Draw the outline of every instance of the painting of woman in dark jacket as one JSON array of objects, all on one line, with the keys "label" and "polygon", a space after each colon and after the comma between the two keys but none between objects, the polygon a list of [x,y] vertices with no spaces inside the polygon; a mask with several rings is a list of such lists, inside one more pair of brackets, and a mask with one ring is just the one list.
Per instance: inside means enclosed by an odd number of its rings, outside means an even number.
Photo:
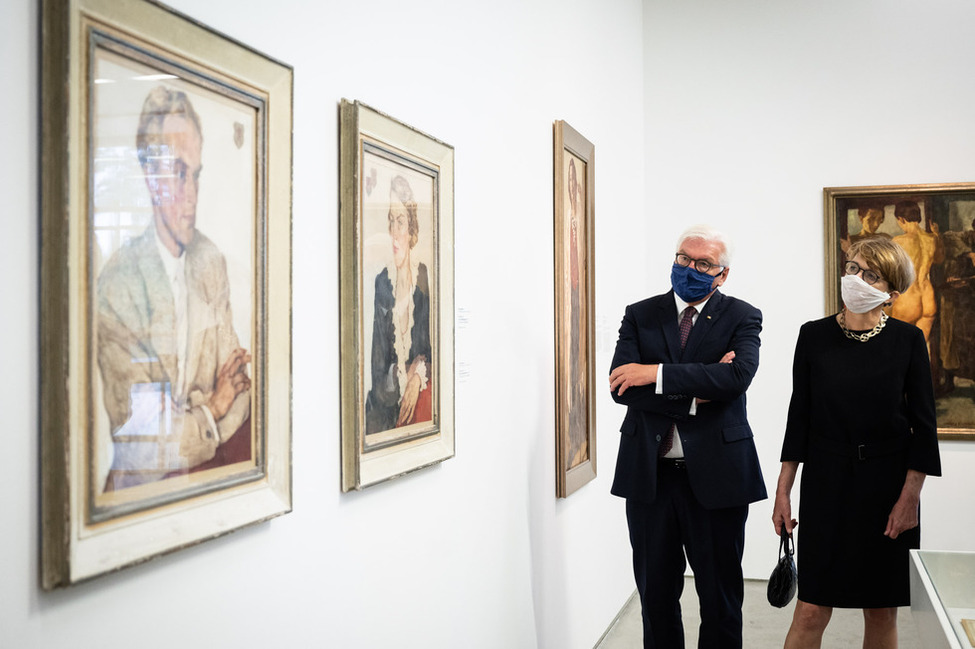
[{"label": "painting of woman in dark jacket", "polygon": [[367,435],[417,423],[432,421],[432,355],[430,335],[430,291],[427,267],[411,254],[418,241],[419,229],[416,200],[407,179],[398,174],[391,180],[388,219],[388,228],[392,249],[390,263],[376,276],[374,317],[371,356],[371,384],[365,404]]}]

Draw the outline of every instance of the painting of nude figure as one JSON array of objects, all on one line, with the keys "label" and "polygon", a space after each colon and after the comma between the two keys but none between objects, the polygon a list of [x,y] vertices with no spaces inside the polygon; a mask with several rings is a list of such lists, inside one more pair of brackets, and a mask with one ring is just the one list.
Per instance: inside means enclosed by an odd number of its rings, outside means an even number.
[{"label": "painting of nude figure", "polygon": [[960,184],[825,188],[827,310],[834,313],[840,309],[839,284],[846,251],[853,242],[866,237],[886,237],[901,246],[914,263],[916,280],[893,304],[888,315],[919,327],[927,342],[937,406],[939,437],[946,439],[975,439],[975,224],[975,183]]}]

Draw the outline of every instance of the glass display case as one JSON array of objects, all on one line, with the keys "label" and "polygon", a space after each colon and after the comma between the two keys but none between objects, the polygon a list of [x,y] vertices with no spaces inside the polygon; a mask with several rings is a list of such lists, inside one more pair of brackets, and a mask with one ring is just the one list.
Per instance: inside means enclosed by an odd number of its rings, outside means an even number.
[{"label": "glass display case", "polygon": [[965,649],[975,646],[975,553],[911,550],[911,610],[920,637],[926,649],[942,648]]}]

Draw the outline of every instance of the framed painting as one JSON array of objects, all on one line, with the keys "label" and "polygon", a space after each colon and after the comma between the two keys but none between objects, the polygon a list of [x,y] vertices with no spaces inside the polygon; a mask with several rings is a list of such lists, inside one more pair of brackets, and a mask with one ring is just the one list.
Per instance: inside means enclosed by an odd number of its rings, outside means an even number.
[{"label": "framed painting", "polygon": [[596,477],[596,465],[594,305],[594,145],[561,119],[554,124],[554,191],[556,394],[556,495],[563,499]]},{"label": "framed painting", "polygon": [[342,460],[341,485],[343,491],[358,490],[454,457],[454,438],[453,148],[357,101],[342,100],[340,107],[340,296]]},{"label": "framed painting", "polygon": [[42,587],[67,586],[285,513],[291,510],[291,175],[292,69],[159,4],[142,0],[44,0],[42,6],[41,259],[41,321]]},{"label": "framed painting", "polygon": [[927,340],[936,399],[939,439],[975,439],[975,224],[975,183],[852,187],[829,187],[824,189],[826,280],[826,307],[828,314],[840,310],[840,279],[846,251],[852,242],[865,237],[886,237],[901,245],[914,261],[917,280],[892,306],[890,316],[918,325]]}]

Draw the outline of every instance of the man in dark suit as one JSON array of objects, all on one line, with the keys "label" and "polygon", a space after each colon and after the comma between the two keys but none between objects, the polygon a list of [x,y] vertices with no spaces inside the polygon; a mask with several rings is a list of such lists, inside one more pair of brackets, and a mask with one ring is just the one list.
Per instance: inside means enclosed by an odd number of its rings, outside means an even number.
[{"label": "man in dark suit", "polygon": [[757,308],[718,291],[729,275],[730,249],[723,235],[707,226],[695,226],[680,236],[672,272],[673,290],[626,307],[609,377],[613,399],[626,406],[612,494],[625,498],[635,577],[642,604],[645,648],[667,649],[685,646],[679,601],[684,581],[685,553],[693,571],[701,607],[700,648],[742,647],[743,576],[741,568],[748,504],[768,497],[747,418],[745,392],[758,368],[762,314]]}]

